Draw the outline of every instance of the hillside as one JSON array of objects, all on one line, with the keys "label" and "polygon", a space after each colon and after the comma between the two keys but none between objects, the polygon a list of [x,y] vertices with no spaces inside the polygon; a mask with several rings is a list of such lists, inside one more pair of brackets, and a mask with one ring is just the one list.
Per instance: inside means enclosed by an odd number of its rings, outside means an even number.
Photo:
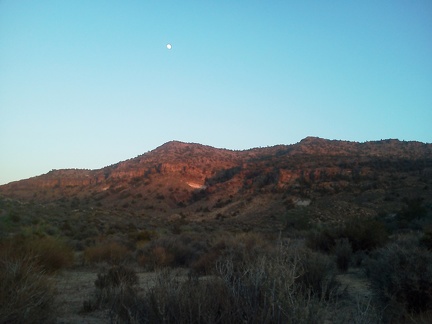
[{"label": "hillside", "polygon": [[362,143],[330,140],[308,137],[296,144],[237,151],[215,148],[199,144],[176,142],[169,142],[143,155],[97,170],[53,170],[43,175],[0,186],[0,192],[2,196],[28,202],[59,205],[76,209],[96,208],[148,215],[162,220],[181,217],[191,220],[228,220],[251,223],[261,223],[275,219],[297,206],[306,206],[319,219],[336,219],[354,214],[364,215],[393,214],[406,205],[407,200],[420,199],[425,206],[431,207],[432,187],[432,144],[386,140]]}]

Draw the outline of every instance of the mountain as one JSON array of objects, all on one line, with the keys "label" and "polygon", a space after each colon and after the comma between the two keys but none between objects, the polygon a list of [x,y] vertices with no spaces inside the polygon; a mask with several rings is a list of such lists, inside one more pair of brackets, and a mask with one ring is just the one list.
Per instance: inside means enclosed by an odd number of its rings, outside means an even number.
[{"label": "mountain", "polygon": [[81,209],[91,208],[122,211],[142,215],[150,215],[163,219],[170,219],[178,217],[201,221],[211,219],[257,222],[273,220],[297,206],[307,206],[316,217],[328,219],[354,214],[370,216],[380,213],[392,213],[403,207],[406,199],[421,199],[424,205],[429,206],[432,202],[432,144],[400,141],[393,139],[361,143],[308,137],[293,145],[283,145],[239,151],[216,148],[199,144],[174,141],[166,143],[154,150],[131,159],[97,170],[81,170],[77,169],[53,170],[46,174],[0,186],[0,196],[40,204],[56,204]]}]

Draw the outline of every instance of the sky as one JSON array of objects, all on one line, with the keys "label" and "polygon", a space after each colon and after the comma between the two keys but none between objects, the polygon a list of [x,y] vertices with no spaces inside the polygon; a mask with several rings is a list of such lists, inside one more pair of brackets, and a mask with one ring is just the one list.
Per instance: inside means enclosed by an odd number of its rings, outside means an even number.
[{"label": "sky", "polygon": [[241,149],[295,143],[308,136],[361,142],[392,138],[432,143],[432,1],[411,0],[318,1],[260,0],[174,0],[103,0],[0,0],[0,184],[39,175],[54,169],[73,168],[96,169],[143,154],[171,140],[199,143],[220,148]]}]

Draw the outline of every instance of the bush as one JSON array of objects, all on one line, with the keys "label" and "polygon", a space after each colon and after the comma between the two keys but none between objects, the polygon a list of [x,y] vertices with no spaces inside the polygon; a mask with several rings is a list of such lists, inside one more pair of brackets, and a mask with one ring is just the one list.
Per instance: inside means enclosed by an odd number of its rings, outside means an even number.
[{"label": "bush", "polygon": [[243,233],[232,236],[230,235],[217,236],[210,244],[208,250],[204,253],[192,265],[193,269],[202,274],[213,274],[217,261],[220,259],[230,258],[232,260],[235,267],[240,267],[249,262],[254,262],[255,259],[261,255],[268,255],[273,254],[274,250],[269,243],[261,234],[255,233]]},{"label": "bush", "polygon": [[299,264],[300,266],[296,278],[296,282],[304,293],[314,295],[320,298],[328,299],[335,295],[340,285],[336,280],[336,274],[334,262],[329,256],[308,250],[303,250],[299,256]]},{"label": "bush", "polygon": [[342,226],[334,227],[327,226],[311,232],[307,238],[307,246],[315,250],[326,252],[330,252],[334,250],[337,240],[345,238],[350,242],[353,252],[362,251],[371,251],[382,246],[387,242],[388,236],[384,223],[373,219],[366,219],[357,218],[346,221]]},{"label": "bush", "polygon": [[189,233],[183,233],[181,234],[163,237],[152,241],[146,246],[142,250],[138,251],[138,258],[141,264],[151,270],[162,267],[189,267],[200,258],[203,254],[207,252],[208,248],[207,240],[201,235],[196,235]]},{"label": "bush", "polygon": [[215,323],[220,322],[233,323],[237,319],[232,316],[233,304],[230,299],[229,293],[224,283],[216,278],[211,278],[201,281],[184,280],[182,276],[175,270],[165,270],[159,273],[155,286],[150,289],[140,300],[138,311],[135,314],[136,322],[143,323]]},{"label": "bush", "polygon": [[308,209],[304,208],[296,208],[288,211],[285,214],[281,219],[285,230],[289,230],[293,229],[298,230],[307,230],[311,229],[312,225],[312,216]]},{"label": "bush", "polygon": [[54,290],[52,284],[45,275],[43,270],[34,262],[34,258],[30,256],[13,256],[5,254],[0,258],[0,321],[3,323],[45,323],[54,322]]},{"label": "bush", "polygon": [[138,277],[135,272],[131,269],[124,266],[112,266],[106,274],[98,274],[98,278],[95,282],[96,288],[100,289],[104,289],[110,287],[118,287],[122,285],[126,285],[133,286],[138,284]]},{"label": "bush", "polygon": [[130,258],[130,254],[128,249],[124,246],[114,242],[109,242],[105,243],[102,243],[98,245],[86,248],[84,251],[84,258],[85,262],[90,263],[106,262],[110,264],[119,264],[122,262],[124,262]]},{"label": "bush", "polygon": [[384,246],[388,239],[388,234],[384,223],[380,221],[373,219],[368,219],[356,218],[352,220],[347,222],[340,235],[339,238],[348,238],[352,246],[353,252],[362,251],[371,251],[377,248]]},{"label": "bush", "polygon": [[329,228],[325,227],[323,228],[317,229],[309,233],[306,238],[306,245],[311,249],[316,251],[329,252],[334,248],[335,241],[339,234],[334,229],[332,230]]},{"label": "bush", "polygon": [[51,273],[72,265],[74,261],[74,252],[66,243],[59,239],[50,236],[42,237],[29,237],[17,236],[2,243],[0,249],[2,254],[6,254],[24,257],[30,257],[34,259],[34,261],[43,271]]},{"label": "bush", "polygon": [[[184,323],[321,323],[327,315],[328,303],[307,289],[308,284],[296,279],[306,268],[300,265],[301,261],[295,251],[283,248],[277,254],[271,255],[260,254],[253,259],[246,259],[240,260],[237,254],[226,254],[217,261],[214,275],[197,280],[192,278],[186,281],[173,270],[163,270],[155,284],[140,301],[139,311],[136,315],[136,322],[153,323],[170,322]],[[324,271],[324,275],[327,279],[328,272]]]},{"label": "bush", "polygon": [[432,309],[432,254],[426,248],[419,246],[417,238],[410,236],[398,237],[398,239],[384,248],[377,250],[366,263],[366,273],[370,279],[373,290],[385,309],[387,310],[386,315],[390,321],[398,321],[405,318],[410,313],[420,313]]},{"label": "bush", "polygon": [[74,259],[74,253],[72,249],[62,241],[58,239],[51,237],[45,237],[43,238],[29,241],[29,250],[32,255],[37,255],[37,261],[45,271],[54,272],[66,267],[73,265]]},{"label": "bush", "polygon": [[111,322],[130,322],[133,318],[133,314],[136,313],[136,308],[138,304],[138,298],[136,285],[138,284],[138,278],[135,272],[131,269],[124,266],[113,266],[105,273],[99,273],[95,283],[95,293],[91,299],[84,301],[83,306],[83,311],[92,311],[98,309],[108,309],[111,318]]},{"label": "bush", "polygon": [[336,242],[334,249],[334,253],[336,257],[336,264],[339,270],[345,272],[347,271],[351,260],[352,254],[352,249],[351,244],[348,239],[344,238],[342,239],[337,239]]},{"label": "bush", "polygon": [[[331,298],[331,291],[334,266],[325,255],[289,247],[281,247],[276,253],[270,254],[260,253],[251,259],[247,257],[241,259],[237,253],[226,253],[218,259],[213,275],[204,278],[186,277],[183,271],[162,268],[154,284],[139,297],[133,281],[117,278],[128,278],[131,276],[107,273],[99,275],[96,281],[96,298],[85,303],[85,308],[89,310],[102,307],[111,309],[111,321],[116,322],[157,323],[320,323],[329,318],[329,308],[335,306]],[[233,241],[248,241],[248,239],[241,237]]]}]

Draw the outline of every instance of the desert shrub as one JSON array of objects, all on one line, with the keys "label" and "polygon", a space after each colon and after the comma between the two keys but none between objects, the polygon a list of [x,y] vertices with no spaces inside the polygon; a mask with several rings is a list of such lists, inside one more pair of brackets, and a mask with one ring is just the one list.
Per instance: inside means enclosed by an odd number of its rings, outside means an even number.
[{"label": "desert shrub", "polygon": [[336,257],[336,264],[339,270],[345,272],[347,271],[351,260],[352,254],[352,249],[351,244],[348,239],[344,238],[342,239],[337,239],[335,244],[334,251],[333,251]]},{"label": "desert shrub", "polygon": [[268,240],[258,233],[243,233],[232,235],[226,233],[216,235],[210,243],[210,246],[206,253],[202,254],[191,266],[199,273],[204,274],[211,274],[214,269],[218,259],[230,258],[232,260],[235,267],[242,267],[245,263],[254,261],[258,257],[263,254],[271,254],[274,252],[273,248]]},{"label": "desert shrub", "polygon": [[112,266],[107,272],[99,273],[97,278],[95,281],[95,290],[93,295],[90,299],[83,301],[83,311],[87,312],[99,309],[108,309],[112,322],[130,322],[134,313],[136,313],[135,307],[138,305],[138,299],[137,290],[138,278],[134,270],[131,269],[124,266]]},{"label": "desert shrub", "polygon": [[[136,281],[127,279],[134,276],[127,270],[114,269],[99,275],[95,283],[96,291],[93,299],[84,302],[84,309],[89,310],[101,308],[110,309],[111,319],[114,322],[159,323],[320,323],[330,316],[330,307],[335,311],[335,302],[330,297],[331,293],[323,293],[325,286],[331,287],[329,279],[332,278],[331,267],[327,256],[294,247],[280,247],[272,254],[260,253],[252,258],[239,259],[238,253],[226,253],[217,260],[213,275],[201,278],[186,276],[184,271],[166,268],[160,270],[153,286],[139,294],[135,285]],[[320,270],[322,279],[310,279],[318,277],[318,270],[311,270],[315,268]],[[314,276],[308,277],[305,273],[315,271]],[[309,264],[304,258],[316,260]],[[315,292],[314,284],[319,286],[319,292]],[[241,241],[246,238],[236,238]]]},{"label": "desert shrub", "polygon": [[308,250],[301,250],[299,257],[299,266],[298,273],[296,277],[296,283],[303,292],[314,295],[320,298],[328,299],[334,296],[340,286],[336,279],[336,274],[334,262],[329,256],[321,253]]},{"label": "desert shrub", "polygon": [[45,272],[55,272],[61,269],[72,265],[74,261],[74,251],[63,240],[49,236],[43,237],[32,237],[16,236],[8,240],[5,240],[0,246],[0,254],[5,254],[26,257],[32,257],[37,265]]},{"label": "desert shrub", "polygon": [[151,251],[150,257],[147,260],[147,262],[151,263],[151,267],[155,269],[156,268],[171,266],[172,265],[174,260],[174,256],[165,248],[161,246],[155,246]]},{"label": "desert shrub", "polygon": [[154,286],[140,299],[139,310],[136,314],[136,321],[144,323],[160,323],[164,322],[189,323],[305,323],[321,323],[327,315],[329,303],[305,290],[296,279],[305,268],[299,265],[300,260],[297,253],[284,248],[274,255],[261,254],[252,261],[244,259],[241,265],[236,254],[228,254],[217,261],[214,275],[199,279],[186,280],[174,270],[162,270]]},{"label": "desert shrub", "polygon": [[54,301],[55,293],[52,284],[45,275],[43,271],[34,260],[33,256],[14,256],[10,254],[4,253],[0,258],[0,322],[5,323],[45,323],[54,322],[55,310]]},{"label": "desert shrub", "polygon": [[350,242],[353,252],[362,251],[371,251],[384,245],[388,239],[388,235],[384,223],[373,219],[366,219],[357,218],[348,220],[343,224],[335,227],[325,226],[310,233],[307,237],[307,246],[315,250],[326,252],[330,252],[334,250],[337,240],[345,238]]},{"label": "desert shrub", "polygon": [[136,321],[140,323],[212,323],[221,322],[232,323],[236,319],[232,317],[233,304],[231,302],[228,290],[222,281],[216,278],[210,278],[206,280],[195,281],[185,280],[177,271],[164,269],[159,274],[155,286],[150,289],[140,300],[138,310],[135,314]]},{"label": "desert shrub", "polygon": [[128,285],[132,286],[138,284],[138,278],[135,272],[131,269],[127,267],[123,266],[114,266],[107,270],[109,271],[105,274],[98,273],[98,278],[95,282],[96,288],[103,289],[109,287],[117,287],[121,285]]},{"label": "desert shrub", "polygon": [[118,243],[114,242],[104,242],[92,247],[88,247],[85,249],[83,254],[85,262],[90,263],[106,262],[110,264],[119,264],[126,261],[131,257],[128,249],[124,246]]},{"label": "desert shrub", "polygon": [[400,223],[401,227],[405,226],[417,218],[421,218],[426,216],[427,212],[427,209],[422,205],[423,199],[423,198],[418,197],[413,199],[409,199],[407,198],[403,199],[406,205],[401,209],[397,215],[397,217]]},{"label": "desert shrub", "polygon": [[142,249],[137,252],[137,256],[143,266],[152,269],[163,267],[189,267],[205,253],[208,251],[208,244],[206,239],[203,235],[190,233],[180,233],[182,234],[161,237],[150,242]]},{"label": "desert shrub", "polygon": [[158,234],[154,231],[146,230],[141,230],[137,231],[129,232],[128,235],[129,239],[135,242],[147,242],[152,240],[153,239],[157,238]]},{"label": "desert shrub", "polygon": [[335,241],[337,237],[336,231],[331,229],[328,227],[324,227],[310,231],[306,238],[306,245],[311,249],[316,251],[329,252],[334,248]]},{"label": "desert shrub", "polygon": [[399,237],[395,242],[374,252],[366,263],[366,272],[371,282],[372,288],[378,299],[386,310],[386,315],[389,321],[399,321],[411,313],[420,313],[432,309],[432,254],[426,248],[419,246],[417,238],[412,236]]},{"label": "desert shrub", "polygon": [[45,271],[52,272],[56,271],[69,266],[73,265],[74,259],[74,252],[66,243],[61,240],[51,237],[44,237],[44,238],[33,240],[28,241],[29,246],[28,249],[32,255],[38,256],[36,257],[37,262]]},{"label": "desert shrub", "polygon": [[354,252],[361,251],[371,251],[377,248],[384,246],[388,239],[388,234],[384,223],[378,220],[368,218],[370,219],[355,218],[347,222],[343,228],[342,232],[339,237],[341,238],[345,237],[351,242],[352,248]]},{"label": "desert shrub", "polygon": [[282,222],[284,226],[285,230],[289,230],[293,229],[298,230],[309,230],[312,226],[311,222],[312,218],[312,216],[308,210],[309,209],[303,208],[295,208],[286,212],[284,216],[282,218]]},{"label": "desert shrub", "polygon": [[96,237],[99,235],[99,231],[97,229],[94,225],[87,224],[83,224],[79,226],[75,224],[76,228],[73,231],[71,236],[76,240],[78,240],[83,241],[87,239]]}]

